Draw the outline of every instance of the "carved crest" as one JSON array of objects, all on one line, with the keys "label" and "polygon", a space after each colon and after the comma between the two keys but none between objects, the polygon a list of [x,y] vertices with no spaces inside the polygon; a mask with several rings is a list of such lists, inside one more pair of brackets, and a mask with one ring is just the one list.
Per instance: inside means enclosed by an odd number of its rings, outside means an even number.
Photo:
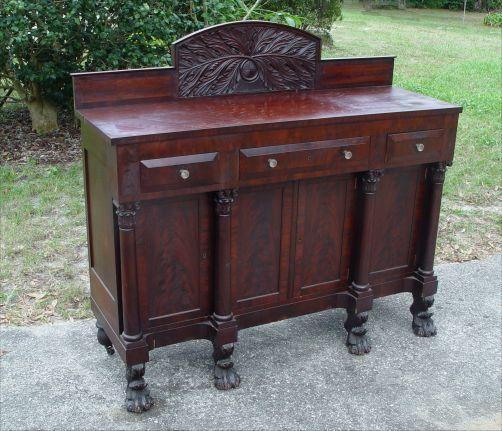
[{"label": "carved crest", "polygon": [[173,56],[178,78],[178,96],[185,97],[209,96],[240,93],[309,89],[314,88],[318,63],[320,59],[320,39],[313,35],[304,31],[283,25],[257,21],[244,21],[215,26],[196,32],[181,39],[173,44]]}]

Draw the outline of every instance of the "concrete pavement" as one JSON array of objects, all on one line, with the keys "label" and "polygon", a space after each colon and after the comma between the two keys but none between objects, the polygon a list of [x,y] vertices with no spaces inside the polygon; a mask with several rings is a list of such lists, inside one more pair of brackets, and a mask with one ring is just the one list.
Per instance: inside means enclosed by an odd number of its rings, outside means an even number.
[{"label": "concrete pavement", "polygon": [[8,352],[0,359],[0,427],[1,431],[30,429],[49,430],[271,429],[355,429],[359,430],[466,429],[500,429],[501,385],[501,284],[502,255],[484,260],[437,266],[440,286],[433,309],[439,335],[430,339],[416,338],[411,331],[410,294],[401,294],[376,301],[367,326],[374,349],[368,356],[358,357],[348,354],[344,345],[344,310],[333,310],[241,331],[234,355],[236,366],[242,378],[241,389],[221,393],[213,387],[211,375],[212,364],[210,344],[206,341],[194,341],[153,351],[145,373],[157,405],[142,416],[128,413],[122,408],[125,386],[124,365],[116,354],[110,358],[96,341],[94,320],[32,327],[2,328],[0,348]]}]

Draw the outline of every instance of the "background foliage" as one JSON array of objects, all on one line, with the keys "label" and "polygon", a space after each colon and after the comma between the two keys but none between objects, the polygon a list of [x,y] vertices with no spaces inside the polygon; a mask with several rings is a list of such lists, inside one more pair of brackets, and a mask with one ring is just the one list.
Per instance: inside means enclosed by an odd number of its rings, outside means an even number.
[{"label": "background foliage", "polygon": [[[414,8],[425,8],[440,9],[463,10],[464,6],[464,0],[406,0],[406,6]],[[487,11],[502,10],[502,0],[467,0],[466,10],[471,11],[475,10],[482,11]]]},{"label": "background foliage", "polygon": [[487,14],[484,19],[484,24],[490,26],[498,27],[502,27],[502,12],[492,12],[488,14]]},{"label": "background foliage", "polygon": [[13,86],[30,109],[33,122],[35,107],[41,126],[36,130],[47,131],[52,127],[49,117],[56,107],[69,106],[71,102],[71,72],[161,66],[170,64],[170,45],[177,39],[202,27],[228,21],[244,19],[265,19],[300,27],[329,30],[334,20],[341,16],[340,0],[255,0],[251,2],[243,0],[143,0],[2,0],[0,11],[0,78]]}]

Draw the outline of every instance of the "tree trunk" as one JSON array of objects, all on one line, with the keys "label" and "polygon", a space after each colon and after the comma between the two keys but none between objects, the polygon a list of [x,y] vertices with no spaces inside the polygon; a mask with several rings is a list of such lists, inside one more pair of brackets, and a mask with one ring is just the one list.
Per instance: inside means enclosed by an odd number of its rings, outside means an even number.
[{"label": "tree trunk", "polygon": [[42,98],[31,98],[33,99],[27,102],[27,106],[29,110],[32,123],[32,130],[33,130],[40,134],[51,132],[58,129],[57,110],[53,104]]},{"label": "tree trunk", "polygon": [[406,0],[398,0],[398,9],[402,9],[400,10],[406,9]]}]

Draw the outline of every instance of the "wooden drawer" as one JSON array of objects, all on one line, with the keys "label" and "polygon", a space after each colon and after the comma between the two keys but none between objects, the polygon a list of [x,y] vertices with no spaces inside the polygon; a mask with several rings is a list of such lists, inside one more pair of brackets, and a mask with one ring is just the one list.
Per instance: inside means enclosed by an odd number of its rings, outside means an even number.
[{"label": "wooden drawer", "polygon": [[364,169],[368,167],[370,137],[357,137],[351,138],[321,141],[243,149],[240,150],[239,174],[241,179],[290,174],[314,169],[321,170],[326,170],[338,168],[342,171],[356,169]]},{"label": "wooden drawer", "polygon": [[388,134],[387,141],[386,162],[389,164],[418,164],[441,160],[441,158],[445,144],[443,128],[434,130],[428,130],[402,133],[392,134]]},{"label": "wooden drawer", "polygon": [[225,181],[226,177],[226,163],[222,163],[223,156],[216,152],[207,153],[143,160],[140,163],[140,180],[142,189],[153,190],[201,186],[215,184]]}]

